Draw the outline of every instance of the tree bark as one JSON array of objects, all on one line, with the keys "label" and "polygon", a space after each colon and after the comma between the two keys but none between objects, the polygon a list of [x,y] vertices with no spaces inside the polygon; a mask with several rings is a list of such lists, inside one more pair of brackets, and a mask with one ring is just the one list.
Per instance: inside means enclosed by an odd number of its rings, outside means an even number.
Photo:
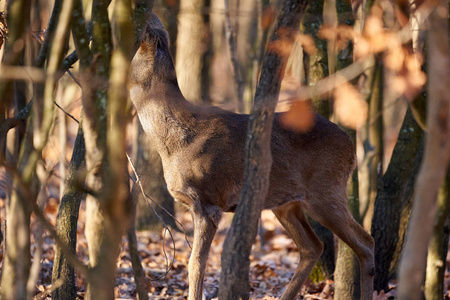
[{"label": "tree bark", "polygon": [[[359,261],[356,255],[350,247],[339,239],[336,263],[336,269],[334,274],[335,278],[335,299],[339,300],[340,299],[344,300],[349,299],[360,299],[361,295],[360,290],[360,270]],[[356,221],[360,222],[359,211],[359,195],[358,172],[357,167],[353,172],[347,186],[348,205],[351,212]],[[355,145],[356,142],[356,130],[346,130]]]},{"label": "tree bark", "polygon": [[204,10],[206,4],[206,0],[180,0],[180,11],[178,15],[178,33],[176,43],[176,59],[175,64],[178,82],[181,91],[187,100],[197,104],[203,103],[207,98],[207,89],[204,81],[207,76],[207,72],[205,66],[206,53],[208,44],[207,40],[208,34],[208,18],[205,17]]},{"label": "tree bark", "polygon": [[427,265],[425,285],[425,298],[428,300],[442,300],[444,293],[444,278],[450,230],[450,220],[449,216],[450,210],[450,170],[447,170],[447,173],[445,181],[439,193],[438,199],[436,219],[433,234],[428,247]]},{"label": "tree bark", "polygon": [[[324,0],[309,2],[300,25],[300,29],[302,33],[312,36],[317,50],[315,54],[309,54],[303,50],[303,64],[305,75],[304,81],[307,86],[314,86],[316,82],[328,76],[329,74],[328,60],[327,41],[318,37],[318,32],[324,23]],[[335,260],[334,237],[331,231],[314,220],[309,219],[312,228],[324,245],[324,249],[322,254],[319,259],[317,264],[312,272],[316,277],[312,281],[323,280],[332,276],[335,270]],[[314,110],[323,116],[329,118],[331,114],[330,101],[321,97],[316,97],[311,99]]]},{"label": "tree bark", "polygon": [[428,45],[428,88],[427,135],[424,156],[416,186],[413,209],[408,231],[405,248],[401,259],[399,273],[399,299],[420,299],[422,295],[421,287],[424,279],[427,249],[432,231],[432,226],[436,211],[436,200],[438,192],[446,174],[450,157],[450,93],[448,89],[450,82],[450,64],[448,36],[448,12],[447,1],[441,0],[437,4],[429,18]]},{"label": "tree bark", "polygon": [[375,202],[371,233],[375,241],[375,263],[376,269],[374,281],[374,289],[378,291],[384,290],[388,291],[388,283],[392,275],[392,271],[398,263],[398,257],[403,247],[403,240],[409,218],[415,179],[422,159],[423,151],[423,132],[421,128],[415,120],[410,109],[408,109],[403,122],[397,142],[395,146],[391,160],[386,172],[380,181]]},{"label": "tree bark", "polygon": [[[252,245],[256,237],[258,220],[269,184],[268,180],[272,161],[270,146],[272,124],[281,82],[286,64],[287,58],[272,50],[267,53],[264,60],[259,84],[256,91],[254,105],[248,127],[248,135],[245,148],[245,164],[243,188],[241,192],[240,199],[232,224],[225,241],[222,257],[222,268],[219,295],[220,299],[249,299],[249,257]],[[273,43],[281,38],[285,38],[292,43],[299,26],[301,16],[305,9],[307,1],[301,1],[285,0],[275,26],[274,31],[269,43]]]},{"label": "tree bark", "polygon": [[[338,252],[336,261],[335,280],[335,299],[358,299],[361,297],[360,290],[360,271],[359,262],[356,255],[350,247],[339,240]],[[352,174],[347,188],[348,198],[348,205],[351,212],[356,221],[361,222],[359,212],[359,192],[358,169],[357,166]],[[350,0],[336,0],[336,9],[338,25],[354,26],[355,21]],[[353,62],[353,44],[350,40],[346,47],[338,53],[336,63],[336,70],[338,71],[352,64]],[[356,131],[347,129],[346,131],[352,139],[354,145],[356,145]]]},{"label": "tree bark", "polygon": [[[305,50],[303,55],[305,74],[305,84],[308,86],[313,86],[321,79],[329,75],[328,55],[327,46],[328,41],[318,37],[318,31],[323,26],[324,22],[323,16],[324,12],[324,0],[320,0],[318,1],[310,1],[301,22],[301,29],[302,33],[312,36],[317,50],[314,54],[308,54]],[[327,118],[329,118],[331,114],[331,102],[321,97],[315,97],[311,99],[315,111]]]},{"label": "tree bark", "polygon": [[[78,134],[76,138],[67,176],[65,182],[65,189],[60,204],[57,216],[56,230],[61,239],[73,253],[76,253],[77,231],[77,226],[79,207],[82,199],[85,195],[80,186],[85,180],[84,172],[85,168],[85,150],[84,139],[82,129],[82,125],[80,124]],[[52,299],[76,299],[77,293],[75,279],[75,274],[73,266],[69,263],[60,246],[56,243],[55,252],[55,257],[53,265],[52,280],[52,286],[59,286],[52,293]]]},{"label": "tree bark", "polygon": [[362,197],[364,197],[364,201],[360,200],[360,210],[363,227],[370,232],[374,211],[374,206],[377,193],[378,184],[382,174],[383,168],[382,164],[383,150],[383,117],[382,113],[383,101],[383,66],[381,57],[377,56],[375,65],[368,73],[370,83],[368,84],[369,94],[366,99],[369,104],[369,117],[365,126],[362,130],[364,151],[364,159],[362,169],[360,173],[364,173],[366,185],[360,185],[363,189]]}]

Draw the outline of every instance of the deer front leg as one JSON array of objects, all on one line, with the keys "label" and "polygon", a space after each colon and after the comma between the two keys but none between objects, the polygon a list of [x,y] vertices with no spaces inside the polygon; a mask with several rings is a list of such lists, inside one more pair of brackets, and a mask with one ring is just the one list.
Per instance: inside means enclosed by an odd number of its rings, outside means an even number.
[{"label": "deer front leg", "polygon": [[217,226],[220,220],[221,213],[218,207],[203,206],[199,204],[194,206],[192,209],[192,214],[194,225],[194,241],[188,269],[189,273],[189,300],[201,300],[203,295],[203,284],[206,265],[207,260],[211,244],[217,229]]}]

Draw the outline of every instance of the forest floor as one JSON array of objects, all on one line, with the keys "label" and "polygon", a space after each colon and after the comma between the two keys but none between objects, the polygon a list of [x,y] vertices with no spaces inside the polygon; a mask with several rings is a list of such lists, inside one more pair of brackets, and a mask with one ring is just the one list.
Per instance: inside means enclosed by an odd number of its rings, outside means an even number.
[{"label": "forest floor", "polygon": [[[188,287],[188,275],[187,268],[192,242],[192,235],[171,229],[171,235],[163,230],[159,232],[153,232],[147,231],[137,232],[138,242],[138,247],[147,281],[150,299],[187,299]],[[263,246],[259,235],[252,251],[250,268],[251,288],[250,295],[252,299],[279,299],[295,270],[299,256],[295,245],[270,211],[264,211],[262,215],[262,223],[264,227]],[[207,298],[216,298],[219,286],[220,266],[222,247],[232,216],[226,214],[221,222],[215,239],[212,245],[207,265],[204,288]],[[115,295],[117,299],[137,299],[136,288],[128,248],[128,240],[124,237],[122,241],[120,254],[117,265]],[[54,241],[46,235],[42,246],[41,269],[36,286],[36,299],[50,299],[51,287],[51,276],[54,257]],[[330,278],[319,284],[313,284],[309,281],[305,283],[297,299],[333,299],[334,283]],[[88,247],[84,233],[85,215],[83,202],[81,207],[78,228],[77,254],[84,262],[88,263]],[[192,224],[190,214],[182,208],[178,209],[177,218],[183,225],[187,233],[192,232]],[[51,222],[55,222],[58,205],[57,200],[48,202],[44,211]],[[86,278],[77,276],[78,298],[83,300],[86,290]],[[377,300],[386,299],[396,299],[395,283],[391,283],[392,290],[388,293],[373,298]],[[446,293],[444,298],[449,300],[450,274],[447,270],[445,280]],[[32,232],[38,232],[38,223],[32,218]],[[32,251],[33,257],[38,246],[32,238]],[[3,259],[3,247],[0,248],[0,255]],[[450,266],[450,255],[447,259],[447,266]]]}]

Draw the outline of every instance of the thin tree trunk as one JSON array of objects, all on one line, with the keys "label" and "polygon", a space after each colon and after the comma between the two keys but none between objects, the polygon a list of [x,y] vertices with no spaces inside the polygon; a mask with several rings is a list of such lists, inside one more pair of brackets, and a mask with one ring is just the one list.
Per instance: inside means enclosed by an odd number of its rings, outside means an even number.
[{"label": "thin tree trunk", "polygon": [[436,221],[432,238],[428,247],[427,266],[425,285],[425,298],[428,300],[442,300],[444,293],[444,278],[448,248],[450,228],[450,220],[449,216],[450,210],[450,170],[447,170],[447,173],[445,181],[439,193],[437,208]]},{"label": "thin tree trunk", "polygon": [[135,276],[136,288],[139,298],[139,300],[148,300],[148,291],[146,281],[145,273],[142,266],[140,256],[139,257],[138,244],[136,234],[135,222],[136,212],[136,207],[134,204],[133,206],[131,214],[130,226],[128,230],[128,239],[130,256],[132,264],[133,271]]},{"label": "thin tree trunk", "polygon": [[[346,244],[340,240],[339,241],[336,263],[335,278],[335,299],[339,300],[354,299],[360,299],[361,296],[360,291],[360,270],[358,258],[351,248]],[[360,223],[359,212],[359,196],[358,173],[357,167],[353,172],[347,186],[348,200],[348,204],[350,211],[355,219]],[[356,142],[356,131],[352,130],[346,130],[355,145]]]},{"label": "thin tree trunk", "polygon": [[[354,252],[350,247],[339,240],[338,252],[336,261],[335,280],[335,299],[358,299],[361,297],[360,292],[360,271],[359,262]],[[361,222],[359,212],[359,193],[358,168],[353,171],[347,190],[348,196],[348,202],[349,208],[356,221]],[[351,5],[350,0],[335,0],[338,25],[344,25],[353,26],[355,22]],[[338,53],[336,63],[336,70],[338,71],[352,64],[353,62],[353,44],[350,40],[346,47]],[[346,130],[352,139],[354,145],[356,145],[356,131],[352,130]]]},{"label": "thin tree trunk", "polygon": [[360,201],[360,209],[363,226],[366,230],[370,231],[374,212],[374,206],[377,193],[378,183],[383,170],[382,164],[383,150],[383,119],[382,115],[383,97],[383,67],[381,57],[376,57],[377,63],[370,71],[369,80],[372,81],[368,84],[369,92],[367,99],[369,106],[369,118],[363,130],[364,139],[363,137],[364,155],[364,160],[362,169],[366,172],[367,180],[362,194],[365,201]]},{"label": "thin tree trunk", "polygon": [[[83,174],[85,169],[85,150],[84,139],[82,129],[82,125],[80,124],[73,151],[65,184],[65,189],[60,204],[57,216],[56,230],[61,239],[73,253],[76,253],[77,227],[79,208],[81,201],[85,194],[79,186],[84,183],[85,178]],[[55,248],[55,257],[53,265],[52,280],[52,286],[57,288],[52,291],[52,299],[75,299],[77,295],[77,291],[75,281],[75,274],[73,266],[67,260],[58,243]]]},{"label": "thin tree trunk", "polygon": [[399,299],[420,299],[422,295],[421,287],[423,283],[426,265],[426,257],[428,244],[431,236],[433,222],[436,212],[436,200],[438,193],[446,174],[450,157],[450,141],[448,137],[450,130],[450,93],[448,89],[450,82],[450,64],[448,36],[448,10],[447,1],[441,0],[436,6],[429,19],[428,46],[428,88],[427,133],[424,156],[417,182],[412,214],[405,247],[400,264],[399,275]]},{"label": "thin tree trunk", "polygon": [[[309,54],[304,51],[304,54],[305,84],[309,86],[313,86],[321,79],[329,75],[327,41],[318,37],[318,32],[324,23],[323,13],[324,15],[324,0],[320,0],[318,1],[310,1],[307,7],[305,14],[302,19],[301,28],[302,33],[312,36],[317,50],[314,54]],[[327,118],[329,118],[331,114],[330,101],[324,101],[323,97],[316,97],[311,100],[315,111]]]},{"label": "thin tree trunk", "polygon": [[178,33],[176,43],[176,71],[179,85],[181,91],[187,100],[197,104],[203,103],[206,98],[206,87],[204,84],[204,75],[207,75],[204,62],[208,44],[206,42],[208,34],[207,29],[208,24],[204,14],[204,9],[206,4],[206,0],[180,0],[180,11],[178,15]]},{"label": "thin tree trunk", "polygon": [[[249,257],[252,245],[256,237],[258,221],[264,199],[267,193],[269,176],[272,160],[270,149],[270,142],[274,112],[287,59],[274,51],[269,51],[266,55],[264,60],[259,84],[255,96],[254,105],[248,127],[248,136],[245,148],[245,164],[243,188],[233,221],[224,244],[222,259],[222,268],[219,295],[219,299],[249,299]],[[269,43],[273,43],[279,39],[282,31],[284,37],[293,42],[298,29],[301,17],[308,1],[298,1],[286,0],[283,4],[272,36]]]},{"label": "thin tree trunk", "polygon": [[[317,50],[314,54],[309,54],[303,50],[303,64],[305,75],[304,81],[307,86],[314,86],[316,82],[328,76],[329,75],[328,60],[327,41],[318,37],[318,32],[324,23],[324,0],[310,1],[306,9],[305,14],[302,19],[300,27],[302,33],[312,36]],[[323,280],[332,276],[335,270],[335,260],[334,237],[331,231],[314,220],[309,219],[312,228],[324,245],[324,250],[319,259],[317,264],[312,272],[315,276],[312,281]],[[311,99],[315,111],[328,119],[331,114],[330,101],[321,97],[316,97]]]}]

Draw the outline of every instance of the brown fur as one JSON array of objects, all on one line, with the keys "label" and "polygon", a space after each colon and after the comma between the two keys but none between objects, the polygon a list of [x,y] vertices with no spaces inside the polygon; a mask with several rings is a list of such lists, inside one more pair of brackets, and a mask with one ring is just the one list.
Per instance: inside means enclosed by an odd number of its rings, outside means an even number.
[{"label": "brown fur", "polygon": [[[244,147],[249,116],[230,112],[216,107],[206,107],[196,106],[185,100],[179,89],[173,64],[168,48],[169,43],[168,36],[157,16],[153,14],[148,22],[141,45],[132,62],[130,80],[130,95],[145,131],[161,155],[165,177],[169,191],[175,199],[189,206],[194,220],[194,243],[189,266],[190,299],[201,299],[205,267],[210,245],[223,212],[235,211],[243,179],[244,163]],[[373,240],[353,218],[347,208],[346,191],[347,180],[355,165],[354,147],[348,136],[334,124],[319,115],[315,115],[315,126],[307,133],[302,134],[283,128],[279,121],[280,115],[275,115],[271,144],[273,160],[268,194],[263,207],[272,210],[298,246],[301,258],[299,265],[282,299],[294,298],[319,257],[323,247],[306,220],[304,211],[308,212],[310,216],[329,228],[354,249],[361,262],[362,298],[369,299],[372,293],[373,263]]]}]

